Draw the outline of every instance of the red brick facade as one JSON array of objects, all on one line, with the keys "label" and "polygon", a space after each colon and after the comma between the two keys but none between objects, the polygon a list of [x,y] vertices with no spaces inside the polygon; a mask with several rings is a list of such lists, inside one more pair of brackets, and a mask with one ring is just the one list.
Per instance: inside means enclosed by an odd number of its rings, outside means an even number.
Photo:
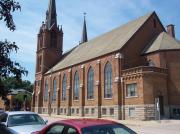
[{"label": "red brick facade", "polygon": [[[155,119],[157,114],[157,108],[155,102],[156,97],[160,99],[159,103],[161,112],[161,117],[169,118],[170,117],[177,117],[174,111],[180,108],[180,71],[178,70],[180,67],[180,62],[178,58],[180,55],[180,51],[178,50],[159,51],[148,54],[142,54],[143,51],[152,40],[158,35],[165,30],[160,21],[154,12],[143,25],[131,38],[122,49],[95,58],[57,71],[54,71],[49,68],[53,67],[61,59],[62,55],[57,53],[58,48],[62,53],[62,44],[63,36],[62,32],[58,32],[57,44],[55,46],[61,45],[54,50],[54,46],[49,45],[48,47],[44,46],[42,49],[37,51],[37,61],[36,68],[41,65],[42,67],[36,73],[36,82],[33,107],[34,111],[41,113],[47,113],[67,115],[102,117],[109,117],[121,119],[137,119],[144,120]],[[105,85],[104,74],[105,66],[109,62],[112,66],[112,98],[104,98],[104,93]],[[94,71],[94,85],[93,87],[94,95],[93,99],[87,99],[87,94],[88,72],[91,67]],[[73,100],[74,78],[74,74],[78,71],[79,79],[79,100]],[[47,32],[51,33],[51,30],[47,31],[41,31],[38,37],[38,46],[40,46],[40,37],[42,36],[44,40],[42,44],[47,45],[51,42]],[[64,74],[67,76],[66,93],[66,100],[62,101],[62,83]],[[128,96],[128,85],[132,84],[136,84],[136,95],[132,96]],[[56,101],[52,101],[51,98],[53,94],[53,80],[57,79]],[[45,81],[48,81],[48,101],[44,101],[45,87]],[[40,64],[38,61],[38,57],[42,55],[42,60]],[[149,61],[153,62],[153,66],[148,65]],[[50,73],[45,73],[48,69]],[[44,64],[47,67],[43,67]]]}]

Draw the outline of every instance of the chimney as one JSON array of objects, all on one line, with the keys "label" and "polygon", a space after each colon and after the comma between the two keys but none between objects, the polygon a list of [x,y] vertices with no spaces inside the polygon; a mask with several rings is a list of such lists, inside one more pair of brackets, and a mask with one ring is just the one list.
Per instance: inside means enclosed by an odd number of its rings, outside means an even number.
[{"label": "chimney", "polygon": [[167,24],[167,32],[171,37],[175,38],[175,34],[174,25],[173,24],[169,24],[168,26]]}]

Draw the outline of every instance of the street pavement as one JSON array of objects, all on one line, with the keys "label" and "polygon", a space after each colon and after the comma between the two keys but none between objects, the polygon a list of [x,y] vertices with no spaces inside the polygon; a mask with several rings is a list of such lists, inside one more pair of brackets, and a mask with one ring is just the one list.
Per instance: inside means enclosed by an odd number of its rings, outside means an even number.
[{"label": "street pavement", "polygon": [[[110,120],[112,120],[123,124],[130,128],[139,134],[180,134],[180,120],[170,120],[152,121],[144,121],[126,120],[116,120],[108,118]],[[58,120],[69,119],[76,118],[80,118],[78,117],[67,116],[55,115],[50,115],[52,116],[45,115],[41,115],[42,118],[49,121],[47,122],[50,123],[51,123]]]}]

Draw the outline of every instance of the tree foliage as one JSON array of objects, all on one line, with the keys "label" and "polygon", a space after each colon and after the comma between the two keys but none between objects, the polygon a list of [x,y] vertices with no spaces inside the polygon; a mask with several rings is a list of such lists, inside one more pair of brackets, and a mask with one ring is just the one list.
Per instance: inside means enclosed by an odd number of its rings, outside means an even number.
[{"label": "tree foliage", "polygon": [[[18,80],[18,81],[22,81],[21,80],[22,75],[27,75],[28,72],[18,63],[17,62],[12,60],[10,56],[11,53],[13,52],[17,52],[18,48],[18,47],[15,43],[15,42],[12,43],[6,40],[4,41],[0,41],[0,97],[6,98],[7,92],[8,94],[8,89],[5,89],[5,86],[2,81],[11,76],[12,76]],[[4,21],[5,22],[7,27],[10,31],[14,31],[16,29],[15,22],[14,24],[12,13],[16,11],[21,9],[20,4],[14,0],[0,0],[0,21]]]},{"label": "tree foliage", "polygon": [[16,100],[20,103],[23,104],[24,100],[24,95],[28,96],[27,97],[27,102],[30,103],[31,101],[31,95],[23,93],[20,93],[16,95],[15,100]]},{"label": "tree foliage", "polygon": [[32,93],[33,91],[33,84],[29,81],[26,80],[22,81],[18,81],[16,78],[12,77],[8,77],[10,78],[6,78],[3,82],[5,86],[6,89],[23,89]]},{"label": "tree foliage", "polygon": [[14,0],[0,0],[0,20],[1,20],[5,21],[6,25],[10,30],[14,31],[16,27],[15,28],[15,24],[13,20],[12,12],[15,12],[16,10],[20,10],[21,8],[19,3]]}]

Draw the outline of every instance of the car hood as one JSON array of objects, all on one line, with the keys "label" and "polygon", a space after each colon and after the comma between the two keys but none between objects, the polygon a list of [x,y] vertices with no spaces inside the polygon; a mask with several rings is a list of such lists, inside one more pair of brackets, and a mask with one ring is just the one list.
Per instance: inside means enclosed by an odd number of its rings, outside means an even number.
[{"label": "car hood", "polygon": [[13,130],[19,134],[32,134],[30,133],[35,132],[40,130],[46,125],[23,125],[25,126],[20,126],[8,127]]}]

